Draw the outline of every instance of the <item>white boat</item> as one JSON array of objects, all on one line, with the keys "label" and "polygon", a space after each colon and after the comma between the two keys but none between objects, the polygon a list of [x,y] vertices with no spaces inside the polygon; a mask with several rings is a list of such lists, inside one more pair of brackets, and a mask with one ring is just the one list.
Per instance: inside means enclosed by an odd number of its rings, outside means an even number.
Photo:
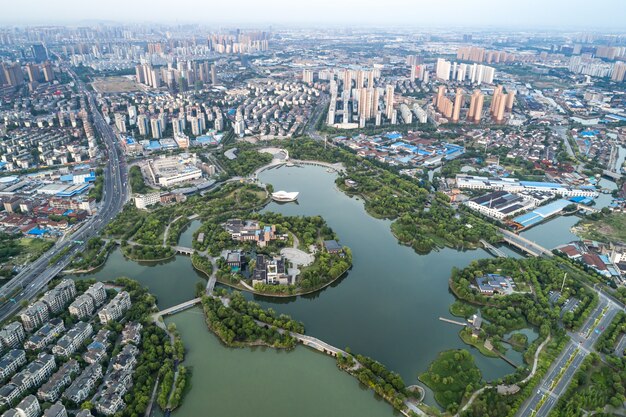
[{"label": "white boat", "polygon": [[290,162],[286,163],[287,168],[288,167],[292,167],[296,165],[295,164],[291,162]]},{"label": "white boat", "polygon": [[296,201],[299,194],[299,192],[289,192],[281,190],[282,191],[278,191],[271,194],[272,199],[279,202],[289,202]]}]

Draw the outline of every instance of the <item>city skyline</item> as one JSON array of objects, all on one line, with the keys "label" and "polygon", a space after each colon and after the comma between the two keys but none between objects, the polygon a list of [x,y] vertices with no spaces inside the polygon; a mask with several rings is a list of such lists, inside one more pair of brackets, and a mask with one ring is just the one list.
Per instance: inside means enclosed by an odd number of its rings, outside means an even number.
[{"label": "city skyline", "polygon": [[626,31],[626,25],[621,17],[626,15],[626,3],[618,0],[599,0],[589,9],[588,2],[581,0],[558,0],[547,2],[532,0],[519,4],[507,4],[494,0],[477,0],[470,3],[457,0],[443,0],[436,3],[422,1],[396,0],[389,2],[379,2],[371,0],[338,3],[327,0],[321,0],[306,8],[302,4],[281,0],[272,0],[260,3],[253,0],[243,0],[238,3],[237,11],[233,11],[230,3],[207,3],[196,0],[179,0],[174,8],[164,0],[129,2],[114,0],[104,3],[88,3],[77,0],[62,0],[53,3],[36,0],[25,14],[21,8],[5,8],[0,19],[1,25],[42,24],[85,24],[89,22],[110,22],[133,23],[151,22],[259,25],[278,25],[283,26],[323,24],[327,26],[354,27],[365,25],[379,27],[442,27],[451,26],[478,29],[506,28],[511,29],[535,28],[558,29],[606,29]]}]

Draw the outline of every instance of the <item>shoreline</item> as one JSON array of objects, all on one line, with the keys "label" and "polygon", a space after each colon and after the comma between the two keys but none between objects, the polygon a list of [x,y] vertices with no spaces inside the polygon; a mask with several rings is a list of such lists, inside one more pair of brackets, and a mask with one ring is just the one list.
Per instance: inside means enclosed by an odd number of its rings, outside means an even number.
[{"label": "shoreline", "polygon": [[[226,282],[216,277],[217,282],[240,291],[244,291],[251,294],[258,295],[265,297],[272,297],[281,298],[296,297],[311,294],[322,290],[330,285],[337,280],[342,277],[353,267],[351,263],[350,266],[344,271],[335,278],[329,281],[320,287],[309,290],[304,292],[300,292],[293,294],[284,294],[268,293],[260,292],[242,285],[241,286],[234,284],[230,282]],[[192,259],[191,264],[194,269],[203,273],[210,279],[213,274],[209,274],[204,270],[199,268],[194,264]]]}]

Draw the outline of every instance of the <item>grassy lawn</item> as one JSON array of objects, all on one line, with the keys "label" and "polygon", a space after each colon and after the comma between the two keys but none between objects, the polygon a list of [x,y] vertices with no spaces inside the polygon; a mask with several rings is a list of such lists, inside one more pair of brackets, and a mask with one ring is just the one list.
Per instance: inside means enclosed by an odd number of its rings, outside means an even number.
[{"label": "grassy lawn", "polygon": [[35,238],[21,238],[19,241],[19,245],[22,249],[21,256],[25,256],[25,261],[32,262],[48,250],[54,243],[50,240]]},{"label": "grassy lawn", "polygon": [[604,242],[614,242],[618,241],[622,242],[626,242],[626,213],[611,213],[596,221],[588,220],[584,220],[579,223],[576,228],[576,234],[583,238]]},{"label": "grassy lawn", "polygon": [[458,333],[463,342],[478,349],[484,356],[496,358],[499,356],[496,353],[488,349],[484,346],[485,340],[481,338],[477,338],[473,337],[470,329],[465,328]]},{"label": "grassy lawn", "polygon": [[451,314],[458,317],[462,317],[467,319],[477,312],[477,308],[476,307],[458,300],[454,300],[456,301],[450,305],[449,310]]}]

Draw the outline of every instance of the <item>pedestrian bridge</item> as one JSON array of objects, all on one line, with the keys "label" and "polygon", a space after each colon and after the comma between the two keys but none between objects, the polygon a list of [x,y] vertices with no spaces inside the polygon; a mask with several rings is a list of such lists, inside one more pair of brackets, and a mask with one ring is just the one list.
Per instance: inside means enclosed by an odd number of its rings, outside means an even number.
[{"label": "pedestrian bridge", "polygon": [[495,256],[498,257],[502,258],[506,258],[507,256],[503,251],[496,247],[492,245],[488,242],[483,239],[480,240],[480,241],[484,248]]},{"label": "pedestrian bridge", "polygon": [[293,160],[289,161],[297,165],[308,165],[319,166],[327,168],[336,172],[343,172],[344,170],[343,165],[340,163],[333,164],[321,161],[309,160]]},{"label": "pedestrian bridge", "polygon": [[193,307],[201,302],[201,298],[199,297],[179,304],[158,312],[154,314],[154,317],[165,316],[177,313]]},{"label": "pedestrian bridge", "polygon": [[180,246],[175,246],[173,247],[177,254],[189,255],[189,256],[193,254],[194,252],[195,251],[191,248]]},{"label": "pedestrian bridge", "polygon": [[314,337],[292,332],[291,336],[298,340],[302,344],[334,357],[341,353],[343,356],[347,356],[346,352],[318,339]]},{"label": "pedestrian bridge", "polygon": [[521,236],[504,229],[500,229],[503,239],[507,243],[528,254],[532,256],[543,256],[552,257],[553,255],[551,251]]}]

